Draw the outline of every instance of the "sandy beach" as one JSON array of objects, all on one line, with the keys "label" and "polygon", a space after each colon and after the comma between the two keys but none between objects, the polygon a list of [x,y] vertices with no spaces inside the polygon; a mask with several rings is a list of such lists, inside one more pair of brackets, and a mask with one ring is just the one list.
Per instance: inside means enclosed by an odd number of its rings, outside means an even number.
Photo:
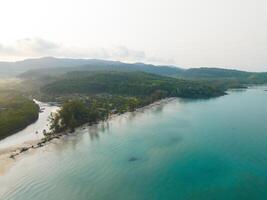
[{"label": "sandy beach", "polygon": [[[57,143],[57,144],[62,142],[61,140],[64,138],[78,134],[83,130],[87,128],[89,129],[87,130],[93,129],[91,131],[96,128],[96,126],[100,124],[101,122],[97,123],[99,124],[90,125],[86,124],[76,129],[75,133],[67,134],[61,134],[61,136],[44,143],[40,146],[38,145],[42,140],[43,137],[36,138],[35,136],[21,143],[17,143],[16,145],[9,145],[5,147],[4,148],[0,146],[0,176],[9,170],[18,160],[23,159],[23,155],[28,155],[45,148],[50,144],[53,143],[53,144]],[[146,106],[139,108],[132,112],[128,112],[121,114],[117,114],[111,115],[108,121],[113,120],[117,120],[126,119],[138,113],[147,111],[148,110],[162,106],[178,98],[167,98],[155,102]],[[13,138],[16,139],[16,135],[20,135],[20,131],[19,133],[12,135]],[[2,146],[6,146],[3,143]],[[52,109],[53,111],[56,109]]]}]

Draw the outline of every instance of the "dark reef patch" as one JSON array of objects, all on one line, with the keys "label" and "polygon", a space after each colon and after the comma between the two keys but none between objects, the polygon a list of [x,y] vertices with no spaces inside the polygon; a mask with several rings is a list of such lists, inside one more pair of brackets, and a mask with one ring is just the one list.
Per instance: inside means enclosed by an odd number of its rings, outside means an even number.
[{"label": "dark reef patch", "polygon": [[139,158],[132,156],[134,157],[131,157],[127,160],[130,162],[134,162],[139,160]]}]

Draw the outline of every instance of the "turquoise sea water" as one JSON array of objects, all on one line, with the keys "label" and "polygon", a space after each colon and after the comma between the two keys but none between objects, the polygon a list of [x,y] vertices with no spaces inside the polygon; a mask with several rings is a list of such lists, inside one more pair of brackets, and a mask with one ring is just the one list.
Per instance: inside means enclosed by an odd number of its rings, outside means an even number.
[{"label": "turquoise sea water", "polygon": [[16,162],[12,168],[0,177],[0,200],[113,200],[165,200],[169,199],[184,200],[221,200],[267,199],[267,96],[266,87],[254,87],[248,90],[232,91],[228,95],[214,99],[193,101],[178,99],[142,112],[122,116],[100,125],[82,130],[83,132],[50,145],[33,153],[28,153]]}]

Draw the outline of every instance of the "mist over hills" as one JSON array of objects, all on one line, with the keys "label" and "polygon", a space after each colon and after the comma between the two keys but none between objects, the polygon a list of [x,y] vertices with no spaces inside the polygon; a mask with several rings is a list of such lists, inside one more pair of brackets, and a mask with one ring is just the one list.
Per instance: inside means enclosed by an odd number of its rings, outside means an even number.
[{"label": "mist over hills", "polygon": [[217,80],[224,79],[237,80],[243,83],[267,83],[267,72],[249,72],[231,69],[213,68],[204,68],[206,67],[198,68],[184,69],[172,66],[159,66],[150,64],[138,63],[125,63],[117,61],[113,61],[93,59],[78,59],[64,58],[46,57],[42,57],[44,58],[28,59],[22,61],[12,62],[0,62],[0,77],[12,77],[16,76],[28,79],[47,76],[51,76],[50,77],[62,75],[68,72],[75,71],[120,71],[124,72],[135,71],[145,72],[158,75],[167,76],[178,78],[187,79],[202,79]]}]

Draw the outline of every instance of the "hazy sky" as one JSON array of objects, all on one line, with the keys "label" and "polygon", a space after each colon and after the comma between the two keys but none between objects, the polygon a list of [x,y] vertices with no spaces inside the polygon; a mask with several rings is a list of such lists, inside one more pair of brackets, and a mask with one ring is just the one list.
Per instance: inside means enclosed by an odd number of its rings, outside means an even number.
[{"label": "hazy sky", "polygon": [[261,0],[0,0],[0,60],[15,60],[30,57],[50,56],[84,58],[97,58],[110,59],[133,62],[146,62],[160,64],[172,64],[183,67],[198,67],[202,66],[236,68],[254,71],[267,70],[267,0]]}]

